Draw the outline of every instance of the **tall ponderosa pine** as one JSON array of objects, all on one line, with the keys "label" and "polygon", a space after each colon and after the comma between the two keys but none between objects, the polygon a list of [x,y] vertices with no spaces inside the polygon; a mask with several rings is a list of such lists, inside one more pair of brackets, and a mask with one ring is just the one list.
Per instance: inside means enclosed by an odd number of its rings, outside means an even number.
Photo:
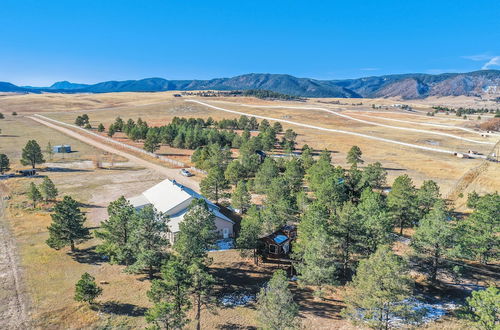
[{"label": "tall ponderosa pine", "polygon": [[396,178],[392,186],[392,189],[388,195],[387,203],[395,224],[400,228],[400,234],[403,235],[403,228],[413,226],[417,220],[418,214],[416,195],[416,190],[410,177],[406,174]]},{"label": "tall ponderosa pine", "polygon": [[391,217],[386,208],[385,202],[380,194],[367,187],[361,194],[360,200],[357,206],[357,212],[362,222],[362,231],[361,248],[363,254],[367,255],[375,252],[379,246],[391,243],[392,237],[393,223]]},{"label": "tall ponderosa pine", "polygon": [[243,181],[239,181],[234,191],[231,195],[231,205],[237,209],[240,209],[242,213],[245,213],[251,205],[251,196],[247,188],[247,183]]},{"label": "tall ponderosa pine", "polygon": [[237,246],[243,256],[248,256],[248,250],[251,250],[254,261],[257,265],[258,259],[256,252],[259,244],[259,238],[262,237],[263,229],[263,220],[261,212],[256,206],[252,206],[249,210],[247,214],[243,218],[241,222],[241,227],[239,235],[236,240]]},{"label": "tall ponderosa pine", "polygon": [[208,174],[200,183],[200,189],[203,195],[208,198],[218,203],[220,199],[227,198],[227,191],[229,187],[228,181],[225,178],[223,170],[219,167],[214,167],[209,170]]},{"label": "tall ponderosa pine", "polygon": [[93,305],[95,299],[102,293],[102,288],[98,286],[96,282],[95,283],[95,278],[86,272],[81,276],[80,280],[76,283],[75,288],[75,294],[74,299],[77,301],[82,301]]},{"label": "tall ponderosa pine", "polygon": [[336,215],[331,224],[331,231],[332,243],[335,249],[337,257],[341,264],[344,279],[348,279],[350,276],[355,255],[363,250],[364,239],[363,234],[363,221],[356,209],[355,205],[350,202],[346,202],[342,207],[337,210]]},{"label": "tall ponderosa pine", "polygon": [[218,235],[216,231],[215,220],[214,214],[209,210],[208,206],[204,200],[194,200],[189,210],[185,215],[183,220],[179,226],[180,230],[176,237],[174,245],[174,249],[183,261],[189,264],[192,260],[205,258],[208,250],[213,249]]},{"label": "tall ponderosa pine", "polygon": [[429,260],[428,265],[431,281],[435,284],[440,269],[444,266],[442,262],[443,257],[448,256],[455,245],[454,239],[455,233],[449,214],[446,209],[443,201],[437,201],[433,208],[420,222],[412,238],[411,244],[415,251],[419,256]]},{"label": "tall ponderosa pine", "polygon": [[75,249],[75,244],[86,240],[90,239],[89,229],[83,226],[86,219],[79,207],[79,203],[69,196],[65,196],[62,201],[56,203],[53,214],[51,214],[52,220],[52,224],[48,227],[49,233],[49,239],[46,241],[49,246],[57,250],[69,245],[73,252]]},{"label": "tall ponderosa pine", "polygon": [[255,175],[254,186],[255,191],[262,194],[266,192],[272,180],[279,175],[279,170],[275,160],[267,156],[264,161]]},{"label": "tall ponderosa pine", "polygon": [[40,186],[40,191],[45,201],[53,200],[57,197],[58,193],[58,191],[56,187],[52,181],[49,177],[44,177],[42,184]]},{"label": "tall ponderosa pine", "polygon": [[441,193],[440,195],[439,187],[437,183],[431,180],[425,180],[419,190],[417,192],[417,200],[418,206],[420,213],[420,217],[422,217],[429,213],[434,204],[441,198]]},{"label": "tall ponderosa pine", "polygon": [[299,261],[294,265],[299,275],[299,284],[312,285],[317,288],[316,294],[322,295],[324,286],[335,284],[337,267],[335,261],[337,255],[333,248],[331,233],[329,226],[329,214],[327,210],[324,206],[317,203],[313,203],[308,208],[302,218],[298,226],[298,231],[297,240],[294,244],[294,253],[293,258]]},{"label": "tall ponderosa pine", "polygon": [[201,310],[202,306],[210,306],[215,304],[213,289],[215,282],[214,277],[209,273],[208,268],[202,260],[195,260],[188,266],[188,273],[190,277],[190,289],[193,299],[193,305],[195,309],[195,315],[196,329],[201,330]]},{"label": "tall ponderosa pine", "polygon": [[29,165],[33,167],[31,168],[35,168],[36,164],[41,164],[45,162],[41,149],[37,141],[33,140],[29,140],[25,146],[22,151],[22,157],[20,161],[22,165]]},{"label": "tall ponderosa pine", "polygon": [[302,190],[304,176],[304,172],[299,161],[294,158],[289,160],[285,164],[285,170],[283,176],[286,186],[291,192],[296,193]]},{"label": "tall ponderosa pine", "polygon": [[226,169],[224,173],[224,175],[227,181],[232,184],[236,184],[239,181],[245,177],[244,169],[239,160],[232,160],[234,161],[230,162]]},{"label": "tall ponderosa pine", "polygon": [[302,152],[300,157],[300,161],[303,169],[306,171],[315,163],[313,156],[313,151],[306,143],[302,148]]},{"label": "tall ponderosa pine", "polygon": [[150,279],[152,279],[155,271],[160,268],[167,256],[166,247],[168,246],[168,242],[164,235],[168,232],[167,222],[168,216],[156,211],[153,206],[148,205],[137,212],[137,221],[131,236],[130,240],[134,255],[134,262],[127,269],[136,273],[145,269]]},{"label": "tall ponderosa pine", "polygon": [[134,249],[131,242],[133,232],[137,227],[137,215],[133,206],[122,196],[118,199],[110,203],[108,207],[108,212],[109,218],[101,223],[101,229],[96,232],[96,236],[104,241],[98,246],[97,251],[109,257],[111,262],[114,263],[129,265],[133,262],[134,254]]},{"label": "tall ponderosa pine", "polygon": [[150,291],[147,292],[147,296],[154,305],[146,313],[146,319],[148,323],[154,323],[157,329],[182,329],[189,321],[186,314],[191,307],[189,296],[189,289],[190,283],[188,269],[187,265],[174,257],[171,257],[166,264],[162,267],[160,280],[153,280]]},{"label": "tall ponderosa pine", "polygon": [[498,258],[498,248],[500,245],[500,237],[498,234],[500,231],[500,195],[496,193],[482,196],[477,203],[475,209],[469,217],[460,222],[459,226],[458,245],[461,255],[466,258],[479,261],[486,264],[489,260],[494,260]]},{"label": "tall ponderosa pine", "polygon": [[412,294],[412,282],[406,264],[400,257],[395,255],[387,246],[382,246],[372,255],[367,259],[361,260],[353,280],[348,286],[347,292],[345,296],[346,309],[342,311],[343,315],[355,323],[360,324],[376,329],[388,329],[391,317],[397,316],[406,317],[411,312],[407,304],[401,303],[406,299],[410,298]]}]

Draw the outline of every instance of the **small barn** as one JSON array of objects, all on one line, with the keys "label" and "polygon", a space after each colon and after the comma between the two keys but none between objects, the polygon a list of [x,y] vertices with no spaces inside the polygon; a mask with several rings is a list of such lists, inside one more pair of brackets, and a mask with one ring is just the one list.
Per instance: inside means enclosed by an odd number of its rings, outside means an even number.
[{"label": "small barn", "polygon": [[289,259],[289,256],[292,250],[292,246],[291,244],[296,237],[297,233],[296,226],[292,225],[287,225],[269,235],[263,237],[259,239],[260,241],[259,253],[264,257],[264,259],[268,258],[273,259]]},{"label": "small barn", "polygon": [[71,153],[71,146],[69,145],[58,145],[53,147],[53,152],[56,153]]}]

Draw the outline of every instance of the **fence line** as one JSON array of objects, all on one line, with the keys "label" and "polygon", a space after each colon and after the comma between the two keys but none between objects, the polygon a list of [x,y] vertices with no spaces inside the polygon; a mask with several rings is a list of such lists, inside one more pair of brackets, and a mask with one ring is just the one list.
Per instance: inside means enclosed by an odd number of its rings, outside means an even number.
[{"label": "fence line", "polygon": [[[124,148],[132,150],[149,156],[160,160],[167,163],[180,167],[186,167],[186,163],[169,158],[165,156],[161,156],[154,153],[149,152],[140,148],[121,142],[115,140],[111,138],[107,137],[101,135],[84,128],[71,124],[63,122],[37,114],[33,115],[42,118],[42,119],[54,122],[58,124],[66,126],[83,131],[88,134],[92,135],[108,142],[110,142],[120,146]],[[191,167],[192,170],[201,173],[206,174],[206,172],[196,168]]]}]

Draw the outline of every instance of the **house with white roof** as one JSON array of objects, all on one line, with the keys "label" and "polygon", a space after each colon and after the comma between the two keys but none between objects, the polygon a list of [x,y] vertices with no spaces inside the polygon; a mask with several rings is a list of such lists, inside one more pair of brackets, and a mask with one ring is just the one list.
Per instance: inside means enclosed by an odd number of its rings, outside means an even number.
[{"label": "house with white roof", "polygon": [[193,200],[198,199],[205,199],[209,209],[215,215],[215,224],[218,232],[221,238],[228,238],[234,236],[233,226],[234,222],[226,216],[222,214],[219,207],[204,197],[193,190],[173,180],[166,179],[145,191],[140,195],[130,198],[129,201],[136,209],[141,209],[147,205],[151,205],[158,211],[168,215],[169,219],[168,225],[170,232],[166,235],[172,244],[176,235],[179,231],[179,225],[183,220],[185,215],[188,211]]}]

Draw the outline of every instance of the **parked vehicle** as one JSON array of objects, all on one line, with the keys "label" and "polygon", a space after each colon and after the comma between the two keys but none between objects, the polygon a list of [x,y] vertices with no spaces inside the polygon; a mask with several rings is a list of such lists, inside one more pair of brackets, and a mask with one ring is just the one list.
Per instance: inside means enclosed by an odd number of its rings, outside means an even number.
[{"label": "parked vehicle", "polygon": [[182,169],[181,172],[182,175],[188,177],[190,177],[194,175],[186,169]]}]

